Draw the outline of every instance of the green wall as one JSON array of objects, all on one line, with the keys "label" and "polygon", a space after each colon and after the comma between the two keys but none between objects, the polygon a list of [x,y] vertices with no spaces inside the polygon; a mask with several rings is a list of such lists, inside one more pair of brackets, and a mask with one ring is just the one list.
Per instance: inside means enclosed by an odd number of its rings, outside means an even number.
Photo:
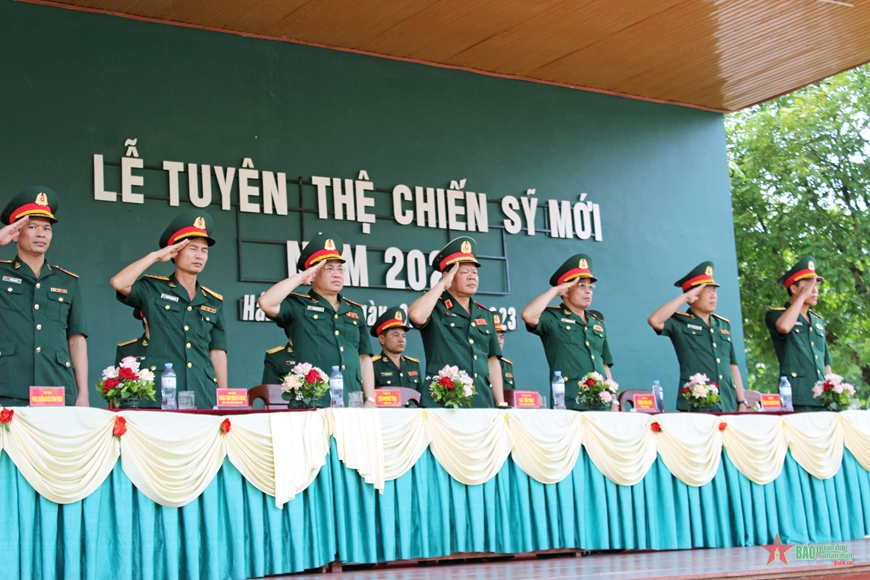
[{"label": "green wall", "polygon": [[[107,280],[121,268],[156,247],[159,235],[174,214],[188,207],[186,177],[182,177],[180,208],[168,207],[166,172],[145,169],[144,205],[94,201],[92,155],[101,154],[116,164],[124,154],[124,140],[134,137],[146,167],[170,160],[240,168],[244,157],[252,158],[258,170],[283,171],[292,179],[317,175],[353,179],[364,168],[377,188],[389,190],[398,183],[445,188],[452,179],[467,179],[466,191],[486,192],[492,200],[534,188],[542,205],[547,198],[576,201],[582,191],[601,206],[603,241],[553,239],[543,234],[506,236],[511,282],[510,296],[480,296],[488,306],[521,308],[546,289],[550,273],[572,252],[591,254],[599,282],[593,307],[605,313],[615,361],[614,378],[625,388],[648,388],[653,378],[662,380],[671,409],[679,370],[669,340],[657,337],[645,322],[649,314],[678,291],[671,284],[701,260],[714,259],[721,288],[719,313],[731,319],[737,346],[743,345],[722,115],[707,112],[284,43],[0,0],[0,197],[3,203],[28,185],[43,184],[56,190],[62,201],[49,260],[80,275],[87,301],[91,384],[113,359],[115,343],[139,336],[140,328],[115,298]],[[261,293],[269,284],[240,282],[237,212],[212,207],[218,241],[200,281],[224,295],[228,306],[231,385],[250,386],[259,382],[264,349],[283,343],[283,333],[273,324],[237,321],[235,302],[245,294]],[[366,237],[356,222],[328,223],[310,213],[305,216],[306,236],[335,226],[347,243],[432,250],[446,242],[446,232],[396,225],[380,218]],[[520,326],[509,334],[505,355],[514,361],[518,386],[545,389],[547,369],[540,342]],[[292,212],[287,216],[241,215],[243,237],[299,238],[300,217]],[[284,252],[279,246],[242,246],[246,275],[284,274]],[[351,288],[345,294],[353,300],[383,305],[412,302],[416,292]],[[475,235],[487,251],[498,249],[500,230]],[[369,252],[372,283],[383,284],[379,253]],[[481,289],[499,290],[503,282],[485,277],[501,267],[486,263]],[[377,215],[392,216],[389,194],[377,194]],[[120,192],[118,167],[106,167],[107,188]],[[497,226],[503,218],[498,205],[491,204],[489,222]],[[410,338],[409,354],[423,356],[419,336]],[[287,187],[291,205],[299,203],[294,185]],[[11,258],[13,246],[0,248],[0,258]],[[169,273],[167,265],[152,272]]]}]

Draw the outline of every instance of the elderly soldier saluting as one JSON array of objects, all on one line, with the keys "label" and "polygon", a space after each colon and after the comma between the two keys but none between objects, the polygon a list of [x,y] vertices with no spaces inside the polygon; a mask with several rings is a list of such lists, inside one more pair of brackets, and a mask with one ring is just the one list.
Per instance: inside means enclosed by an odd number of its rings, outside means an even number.
[{"label": "elderly soldier saluting", "polygon": [[[551,378],[557,370],[562,372],[565,383],[566,408],[570,409],[585,410],[586,406],[576,401],[579,391],[579,380],[587,374],[594,371],[612,380],[610,369],[614,362],[609,347],[603,315],[599,311],[590,310],[596,279],[591,272],[592,260],[587,254],[576,254],[565,261],[551,277],[549,282],[552,288],[537,298],[524,309],[522,316],[528,331],[538,335],[542,340],[549,366]],[[563,303],[558,306],[547,306],[555,297],[562,297]],[[610,409],[618,411],[618,406],[614,403]],[[550,392],[550,402],[554,398]]]},{"label": "elderly soldier saluting", "polygon": [[812,256],[806,256],[780,278],[778,282],[783,284],[788,292],[789,298],[784,307],[770,309],[766,315],[766,322],[780,366],[780,376],[787,376],[793,387],[794,411],[823,411],[820,399],[813,397],[812,388],[816,382],[824,380],[825,374],[831,374],[831,359],[827,344],[824,320],[810,308],[818,303],[818,282],[825,280],[816,273],[815,260]]},{"label": "elderly soldier saluting", "polygon": [[[713,277],[713,263],[708,261],[700,264],[673,285],[682,289],[682,294],[664,304],[649,317],[648,324],[660,335],[668,336],[672,342],[680,365],[680,387],[688,382],[691,376],[697,373],[705,374],[713,382],[718,383],[722,412],[747,411],[742,380],[736,361],[729,320],[714,313],[718,302],[717,285]],[[688,410],[688,402],[678,394],[677,409],[683,411]],[[684,304],[690,305],[687,311],[677,310]]]},{"label": "elderly soldier saluting", "polygon": [[[222,296],[199,284],[197,278],[208,261],[209,249],[216,241],[208,235],[212,227],[212,218],[202,210],[192,210],[183,213],[173,220],[163,233],[159,241],[160,250],[151,253],[128,266],[111,279],[111,285],[117,292],[119,301],[141,311],[149,323],[150,339],[142,367],[148,367],[157,374],[156,384],[160,385],[160,376],[166,363],[172,363],[177,376],[177,390],[194,390],[196,405],[201,408],[212,408],[216,402],[216,388],[227,388],[227,343]],[[153,263],[171,261],[175,262],[175,273],[169,277],[152,275],[141,276]]]},{"label": "elderly soldier saluting", "polygon": [[[259,307],[284,330],[294,350],[295,361],[311,363],[329,375],[332,366],[338,365],[343,375],[345,405],[348,392],[363,390],[366,406],[374,406],[374,382],[371,356],[372,350],[361,305],[344,298],[340,293],[344,286],[345,277],[344,262],[339,249],[343,246],[342,240],[336,236],[321,234],[311,240],[301,253],[297,266],[299,272],[274,285],[259,298]],[[308,294],[295,293],[294,289],[304,284],[311,284],[312,288]],[[319,404],[329,406],[329,395],[325,394]]]},{"label": "elderly soldier saluting", "polygon": [[[420,328],[426,357],[426,374],[432,378],[446,365],[456,366],[473,378],[476,391],[471,404],[474,408],[505,407],[500,361],[501,351],[498,343],[492,311],[471,299],[479,287],[478,269],[480,265],[474,255],[476,243],[471,237],[460,237],[447,244],[434,259],[434,268],[443,274],[438,283],[409,306],[409,318],[416,327]],[[438,406],[432,399],[428,384],[423,384],[420,403],[425,407]]]},{"label": "elderly soldier saluting", "polygon": [[0,247],[14,241],[18,245],[15,260],[0,260],[0,273],[2,280],[0,287],[0,383],[0,405],[23,406],[29,404],[29,386],[64,386],[67,405],[74,400],[76,406],[89,406],[87,382],[88,366],[84,308],[76,275],[46,262],[45,255],[52,240],[52,229],[58,205],[57,195],[48,188],[38,186],[27,189],[15,196],[6,206],[0,219],[5,226],[0,231]]},{"label": "elderly soldier saluting", "polygon": [[406,317],[400,307],[396,306],[390,308],[376,320],[375,324],[371,331],[371,335],[377,337],[382,347],[382,352],[373,358],[375,383],[376,387],[406,387],[421,391],[421,381],[419,360],[402,354],[406,347],[406,332],[412,329],[406,322]]}]

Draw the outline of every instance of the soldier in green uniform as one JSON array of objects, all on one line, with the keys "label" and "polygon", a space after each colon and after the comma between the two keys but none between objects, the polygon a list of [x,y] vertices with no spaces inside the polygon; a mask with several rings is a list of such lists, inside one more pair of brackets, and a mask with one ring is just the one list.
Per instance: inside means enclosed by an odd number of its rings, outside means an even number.
[{"label": "soldier in green uniform", "polygon": [[128,357],[134,357],[142,359],[146,356],[146,351],[150,337],[150,333],[147,322],[140,310],[134,310],[133,317],[142,322],[144,330],[143,335],[139,338],[117,344],[115,359],[115,366],[119,365],[120,361]]},{"label": "soldier in green uniform", "polygon": [[278,346],[266,351],[263,375],[261,384],[281,384],[286,376],[290,373],[292,369],[297,363],[296,356],[289,341],[286,345]]},{"label": "soldier in green uniform", "polygon": [[[503,380],[503,389],[515,389],[515,384],[513,372],[513,362],[501,356],[500,363]],[[504,352],[505,336],[506,329],[501,322],[500,315],[496,313],[493,313],[494,324],[500,349]]]},{"label": "soldier in green uniform", "polygon": [[[682,294],[664,304],[649,317],[648,322],[657,334],[670,337],[680,365],[680,383],[677,390],[677,410],[684,411],[689,409],[687,402],[678,392],[693,374],[704,373],[710,380],[718,385],[721,398],[721,410],[728,412],[748,410],[742,380],[736,360],[729,320],[714,313],[718,301],[717,284],[713,277],[713,263],[708,261],[700,264],[673,285],[682,288]],[[686,303],[690,306],[686,312],[677,310]]]},{"label": "soldier in green uniform", "polygon": [[[341,255],[342,240],[336,236],[321,234],[311,240],[302,251],[297,264],[298,272],[273,286],[259,298],[260,308],[284,330],[294,348],[296,361],[310,363],[330,375],[332,366],[338,365],[343,375],[345,403],[349,392],[363,390],[366,406],[374,406],[374,383],[371,346],[362,306],[340,295],[345,282],[344,260]],[[295,293],[294,289],[304,284],[311,284],[312,288],[308,294]],[[320,399],[320,406],[329,406],[329,394]]]},{"label": "soldier in green uniform", "polygon": [[421,391],[421,378],[419,360],[402,354],[406,347],[406,332],[413,329],[406,324],[407,317],[399,306],[389,307],[376,321],[371,331],[372,336],[377,337],[382,348],[381,353],[372,358],[376,387],[406,387]]},{"label": "soldier in green uniform", "polygon": [[[543,344],[549,368],[549,383],[556,371],[561,371],[565,382],[566,408],[585,411],[588,406],[577,402],[580,379],[594,370],[612,381],[611,369],[613,358],[610,351],[604,317],[600,312],[588,309],[592,302],[595,278],[591,272],[592,260],[587,254],[576,254],[567,259],[554,273],[549,280],[551,288],[533,301],[524,309],[521,315],[528,331],[539,336]],[[550,302],[557,297],[562,297],[562,305],[549,306]],[[610,410],[619,410],[615,396]],[[552,407],[553,397],[550,391],[549,402]]]},{"label": "soldier in green uniform", "polygon": [[810,308],[818,303],[818,283],[825,280],[816,273],[816,260],[811,256],[806,256],[778,280],[788,291],[789,299],[782,308],[771,308],[766,315],[766,322],[780,366],[780,376],[787,376],[792,386],[794,411],[823,411],[820,400],[813,397],[812,388],[816,382],[824,380],[825,375],[832,373],[830,355],[826,339],[826,330],[824,320]]},{"label": "soldier in green uniform", "polygon": [[420,329],[426,357],[426,377],[421,392],[421,404],[425,407],[438,406],[432,399],[429,384],[442,368],[449,365],[456,366],[473,378],[476,391],[472,401],[473,408],[505,407],[500,361],[501,352],[496,335],[492,311],[472,299],[479,286],[478,269],[480,265],[475,256],[476,243],[471,237],[459,237],[447,244],[434,258],[434,268],[444,275],[433,287],[409,306],[409,317],[413,325]]},{"label": "soldier in green uniform", "polygon": [[[198,408],[212,408],[216,403],[216,388],[227,388],[227,339],[222,296],[200,284],[197,278],[208,262],[209,249],[215,242],[208,232],[212,230],[212,218],[201,209],[184,212],[172,221],[163,233],[159,241],[160,250],[152,252],[123,269],[110,281],[120,302],[141,311],[148,321],[151,337],[142,367],[151,369],[155,373],[156,395],[160,396],[160,379],[165,363],[172,363],[177,376],[177,391],[192,390],[195,394],[195,402]],[[172,276],[142,275],[153,263],[174,261],[175,271]]]},{"label": "soldier in green uniform", "polygon": [[87,381],[88,365],[84,307],[77,276],[57,266],[49,265],[44,257],[52,241],[52,224],[56,222],[58,199],[53,190],[40,186],[29,188],[14,196],[4,209],[0,218],[5,227],[0,230],[0,247],[15,241],[18,253],[13,260],[0,260],[0,402],[4,406],[23,406],[29,404],[29,386],[65,386],[65,403],[80,406],[89,406]]}]

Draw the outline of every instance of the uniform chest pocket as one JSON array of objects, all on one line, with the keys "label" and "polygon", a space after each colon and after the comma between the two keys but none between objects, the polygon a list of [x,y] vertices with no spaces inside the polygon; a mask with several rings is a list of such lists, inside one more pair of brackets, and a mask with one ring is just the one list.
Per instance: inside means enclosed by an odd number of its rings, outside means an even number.
[{"label": "uniform chest pocket", "polygon": [[442,333],[447,341],[458,344],[467,345],[467,339],[465,338],[468,334],[468,321],[461,317],[445,316],[441,321],[443,331]]},{"label": "uniform chest pocket", "polygon": [[563,341],[570,344],[581,344],[585,342],[585,334],[582,326],[572,323],[568,323],[564,322],[560,322],[560,330],[559,334]]},{"label": "uniform chest pocket", "polygon": [[344,339],[355,349],[359,346],[360,340],[360,328],[358,320],[344,315]]},{"label": "uniform chest pocket", "polygon": [[304,325],[306,332],[320,336],[327,336],[332,327],[329,321],[331,317],[326,311],[306,310],[304,317]]},{"label": "uniform chest pocket", "polygon": [[712,345],[708,336],[709,330],[705,331],[703,328],[699,329],[692,328],[687,325],[682,329],[683,337],[683,342],[696,351],[704,353],[709,356],[711,352]]},{"label": "uniform chest pocket", "polygon": [[9,310],[21,312],[24,311],[24,290],[20,284],[4,282],[1,287],[0,296],[0,307]]},{"label": "uniform chest pocket", "polygon": [[197,325],[197,334],[204,339],[208,339],[211,337],[211,333],[217,319],[217,314],[214,314],[201,312],[201,317],[199,322]]},{"label": "uniform chest pocket", "polygon": [[51,319],[58,322],[63,323],[65,328],[70,306],[70,300],[68,296],[64,294],[49,293],[46,308],[46,315]]},{"label": "uniform chest pocket", "polygon": [[600,330],[593,328],[591,331],[587,332],[587,338],[590,343],[590,346],[594,346],[600,349],[603,345],[605,334],[604,330]]},{"label": "uniform chest pocket", "polygon": [[182,305],[180,303],[166,300],[166,299],[159,298],[154,301],[155,307],[154,312],[148,314],[149,318],[149,323],[156,323],[168,328],[172,328],[181,326]]}]

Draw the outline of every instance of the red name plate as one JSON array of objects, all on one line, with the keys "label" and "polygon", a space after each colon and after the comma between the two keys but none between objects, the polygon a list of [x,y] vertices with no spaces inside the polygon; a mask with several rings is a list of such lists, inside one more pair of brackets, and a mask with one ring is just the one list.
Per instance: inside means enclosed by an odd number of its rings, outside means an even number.
[{"label": "red name plate", "polygon": [[375,389],[375,407],[401,407],[401,392],[397,389]]},{"label": "red name plate", "polygon": [[513,390],[513,407],[520,408],[539,408],[540,404],[540,395],[538,392],[530,391],[525,391]]},{"label": "red name plate", "polygon": [[761,404],[762,410],[782,410],[781,400],[779,394],[761,394]]},{"label": "red name plate", "polygon": [[633,407],[636,412],[658,412],[655,396],[652,392],[647,394],[637,394],[633,395]]},{"label": "red name plate", "polygon": [[30,406],[64,406],[64,397],[65,391],[64,387],[29,387]]},{"label": "red name plate", "polygon": [[248,406],[247,401],[248,389],[225,389],[219,388],[216,389],[217,397],[217,406],[223,408],[237,408],[241,407],[245,408]]}]

